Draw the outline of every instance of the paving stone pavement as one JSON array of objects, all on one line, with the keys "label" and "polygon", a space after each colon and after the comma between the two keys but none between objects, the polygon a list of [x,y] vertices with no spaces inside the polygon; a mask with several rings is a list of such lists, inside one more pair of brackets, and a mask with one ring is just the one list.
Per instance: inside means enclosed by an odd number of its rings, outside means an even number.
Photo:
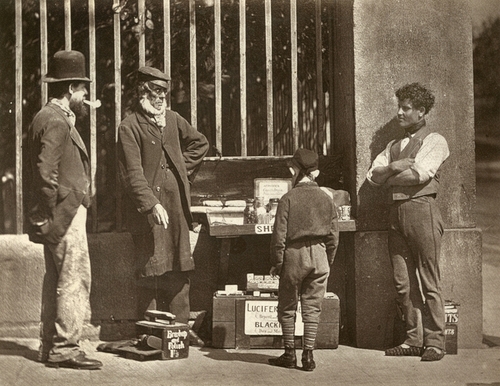
[{"label": "paving stone pavement", "polygon": [[85,385],[146,385],[150,386],[159,385],[240,385],[245,386],[265,385],[270,386],[285,385],[289,386],[310,384],[315,385],[500,385],[500,346],[487,347],[480,349],[459,349],[458,355],[448,355],[438,362],[422,362],[416,357],[385,357],[383,351],[359,349],[342,345],[334,349],[315,350],[316,369],[312,372],[305,372],[299,369],[288,369],[273,367],[268,364],[268,358],[281,354],[281,350],[271,349],[234,350],[190,347],[188,359],[142,362],[124,358],[115,354],[95,351],[99,342],[84,341],[82,347],[90,357],[103,361],[104,367],[98,371],[47,368],[36,360],[38,342],[34,339],[2,339],[0,341],[0,385],[6,386]]}]

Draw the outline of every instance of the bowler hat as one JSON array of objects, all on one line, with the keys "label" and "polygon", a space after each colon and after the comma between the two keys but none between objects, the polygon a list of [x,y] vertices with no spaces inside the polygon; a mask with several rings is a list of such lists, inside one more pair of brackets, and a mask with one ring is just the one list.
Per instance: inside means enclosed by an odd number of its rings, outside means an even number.
[{"label": "bowler hat", "polygon": [[138,69],[138,81],[147,81],[157,85],[164,88],[168,88],[168,82],[171,79],[165,74],[159,70],[155,68],[148,66],[143,66]]},{"label": "bowler hat", "polygon": [[73,81],[92,82],[86,75],[85,60],[84,56],[80,51],[66,50],[64,51],[59,51],[55,53],[52,59],[49,63],[49,72],[43,77],[43,81],[49,83],[68,81]]},{"label": "bowler hat", "polygon": [[297,167],[306,174],[308,174],[318,169],[318,155],[313,151],[307,149],[299,148],[295,152],[291,160],[291,164],[295,165]]}]

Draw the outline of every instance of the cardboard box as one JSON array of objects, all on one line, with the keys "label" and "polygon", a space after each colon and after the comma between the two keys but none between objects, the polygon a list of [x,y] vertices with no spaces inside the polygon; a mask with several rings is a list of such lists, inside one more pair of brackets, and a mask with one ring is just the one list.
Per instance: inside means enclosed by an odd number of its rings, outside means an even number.
[{"label": "cardboard box", "polygon": [[[281,328],[277,319],[277,297],[256,297],[247,295],[245,296],[214,296],[213,300],[212,341],[213,346],[217,348],[283,348]],[[339,320],[340,308],[339,299],[334,293],[330,293],[324,298],[316,342],[316,348],[337,348],[339,336]],[[298,312],[296,328],[296,348],[302,347],[303,328],[301,324],[301,316]]]}]

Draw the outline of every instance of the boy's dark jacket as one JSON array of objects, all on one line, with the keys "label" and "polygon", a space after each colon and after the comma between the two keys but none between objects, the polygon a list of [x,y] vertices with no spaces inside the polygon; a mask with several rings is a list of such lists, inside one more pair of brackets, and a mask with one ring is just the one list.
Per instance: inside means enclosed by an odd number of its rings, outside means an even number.
[{"label": "boy's dark jacket", "polygon": [[325,243],[329,265],[333,263],[339,240],[338,219],[335,205],[332,197],[314,182],[303,182],[298,184],[281,198],[278,206],[271,243],[271,264],[277,268],[277,272],[280,272],[283,263],[284,251],[291,242],[302,240],[319,240]]}]

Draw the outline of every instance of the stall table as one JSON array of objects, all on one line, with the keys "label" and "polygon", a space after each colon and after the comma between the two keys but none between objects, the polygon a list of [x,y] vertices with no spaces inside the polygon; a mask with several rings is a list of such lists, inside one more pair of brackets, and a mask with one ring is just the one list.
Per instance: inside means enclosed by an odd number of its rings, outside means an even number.
[{"label": "stall table", "polygon": [[[215,237],[220,240],[219,268],[217,284],[217,289],[223,289],[227,283],[231,245],[232,241],[241,236],[251,236],[270,235],[272,232],[272,226],[269,224],[237,224],[214,222],[211,217],[217,214],[212,213],[205,207],[192,207],[193,213],[205,213],[207,217],[207,223],[208,233],[211,237]],[[348,220],[338,220],[339,232],[354,232],[356,228],[355,218]]]}]

